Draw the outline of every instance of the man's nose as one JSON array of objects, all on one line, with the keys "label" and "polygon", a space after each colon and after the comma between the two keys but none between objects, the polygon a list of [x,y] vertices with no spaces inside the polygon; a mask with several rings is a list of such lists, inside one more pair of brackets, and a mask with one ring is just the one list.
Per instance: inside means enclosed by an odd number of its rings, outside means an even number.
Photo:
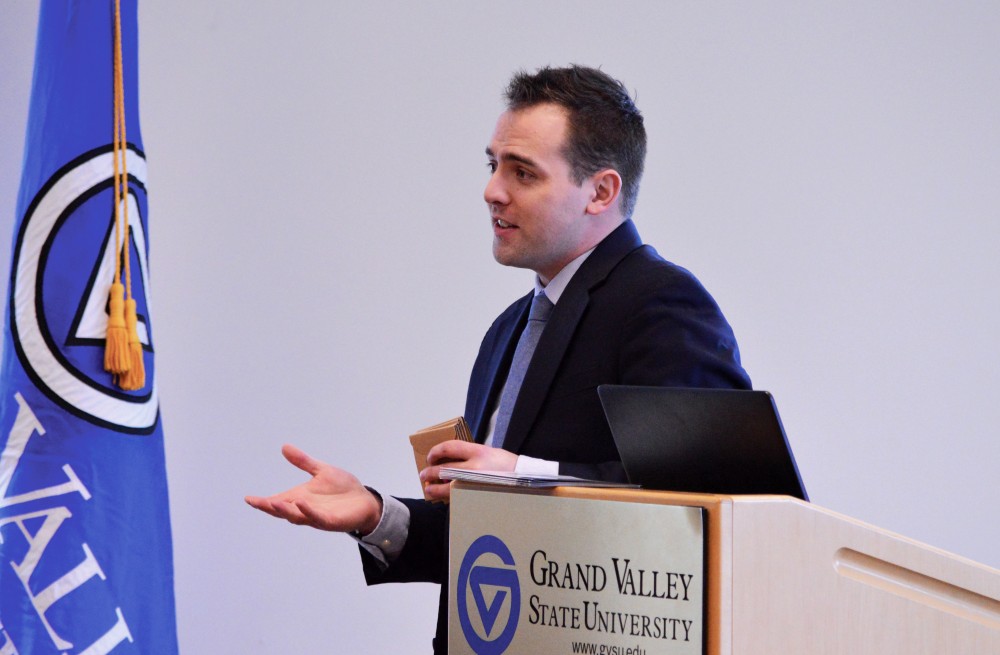
[{"label": "man's nose", "polygon": [[501,204],[499,205],[507,204],[508,197],[502,181],[498,172],[494,172],[490,177],[484,190],[484,199],[488,205]]}]

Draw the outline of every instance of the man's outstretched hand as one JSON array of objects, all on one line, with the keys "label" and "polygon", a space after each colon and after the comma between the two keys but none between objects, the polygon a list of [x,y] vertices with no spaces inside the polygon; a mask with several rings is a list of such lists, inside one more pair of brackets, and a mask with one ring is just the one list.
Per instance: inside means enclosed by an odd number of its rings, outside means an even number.
[{"label": "man's outstretched hand", "polygon": [[284,492],[267,497],[246,496],[245,500],[249,505],[278,518],[282,518],[299,525],[306,525],[322,530],[342,532],[358,532],[364,535],[372,532],[378,524],[382,513],[382,501],[373,494],[352,474],[313,458],[294,446],[284,445],[281,453],[292,464],[310,475],[311,479]]}]

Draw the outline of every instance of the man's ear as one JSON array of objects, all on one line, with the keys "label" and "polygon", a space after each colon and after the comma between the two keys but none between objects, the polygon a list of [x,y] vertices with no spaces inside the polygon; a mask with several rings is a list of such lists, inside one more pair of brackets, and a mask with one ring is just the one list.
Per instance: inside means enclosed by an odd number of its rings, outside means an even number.
[{"label": "man's ear", "polygon": [[587,214],[597,215],[602,213],[614,206],[621,192],[622,180],[618,172],[612,169],[604,169],[592,175],[590,179],[593,191],[591,199],[586,208]]}]

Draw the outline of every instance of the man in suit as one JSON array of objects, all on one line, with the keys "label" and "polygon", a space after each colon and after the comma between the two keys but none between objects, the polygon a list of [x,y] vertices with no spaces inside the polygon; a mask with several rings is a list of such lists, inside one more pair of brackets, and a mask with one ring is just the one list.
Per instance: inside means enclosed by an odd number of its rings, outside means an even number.
[{"label": "man in suit", "polygon": [[[465,411],[476,442],[448,441],[431,449],[422,478],[428,500],[448,500],[451,487],[438,478],[443,465],[473,469],[560,473],[620,481],[624,474],[595,389],[601,384],[750,388],[732,332],[715,302],[690,273],[662,259],[650,246],[643,246],[632,220],[647,143],[642,118],[622,84],[597,70],[575,66],[515,75],[507,90],[507,110],[501,115],[486,151],[491,173],[484,195],[494,236],[493,255],[500,264],[530,269],[536,273],[535,289],[501,314],[486,334],[472,372]],[[360,541],[367,582],[447,581],[447,504],[382,496],[347,473],[286,445],[285,458],[312,476],[308,482],[269,498],[247,497],[252,506],[294,523],[353,534]],[[447,584],[442,585],[435,653],[447,652]]]}]

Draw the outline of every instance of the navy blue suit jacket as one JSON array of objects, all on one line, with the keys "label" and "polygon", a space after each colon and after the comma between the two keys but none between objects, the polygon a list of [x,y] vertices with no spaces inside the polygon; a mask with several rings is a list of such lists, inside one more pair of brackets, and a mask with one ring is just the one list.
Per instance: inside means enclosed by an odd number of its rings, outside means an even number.
[{"label": "navy blue suit jacket", "polygon": [[[514,453],[560,462],[560,473],[600,479],[625,480],[621,464],[595,389],[601,384],[736,388],[750,389],[750,380],[741,365],[734,335],[714,300],[689,272],[662,259],[653,248],[643,245],[631,221],[626,221],[600,243],[571,279],[548,320],[522,384],[503,445]],[[410,533],[400,556],[383,572],[362,549],[367,583],[422,581],[443,583],[434,653],[447,652],[448,506],[415,499],[401,499],[411,511]],[[509,368],[519,335],[526,323],[532,292],[512,304],[496,319],[483,340],[468,386],[465,416],[477,441],[482,442]]]}]

